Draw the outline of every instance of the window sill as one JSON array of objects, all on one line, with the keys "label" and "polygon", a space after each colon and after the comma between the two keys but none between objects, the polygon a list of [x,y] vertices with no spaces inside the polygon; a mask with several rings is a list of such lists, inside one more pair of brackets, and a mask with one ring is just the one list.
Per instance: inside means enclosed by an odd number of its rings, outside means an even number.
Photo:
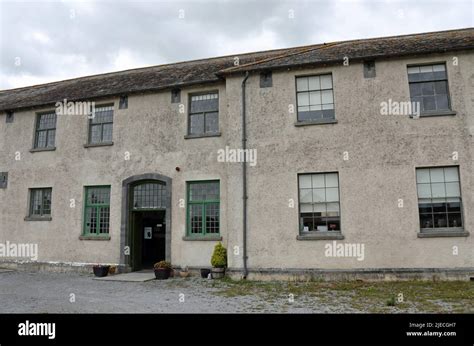
[{"label": "window sill", "polygon": [[204,138],[209,137],[220,137],[221,135],[220,131],[215,133],[211,133],[195,134],[189,134],[184,136],[185,139]]},{"label": "window sill", "polygon": [[294,126],[298,127],[302,126],[317,125],[332,124],[336,124],[338,120],[334,119],[323,119],[321,120],[302,121],[296,121],[294,125]]},{"label": "window sill", "polygon": [[346,237],[340,233],[342,232],[308,232],[307,234],[299,235],[295,238],[298,240],[342,240]]},{"label": "window sill", "polygon": [[417,234],[418,238],[427,238],[448,237],[465,237],[469,236],[469,232],[462,229],[456,229],[456,228],[451,230],[447,229],[440,229],[436,231],[432,230],[422,230]]},{"label": "window sill", "polygon": [[94,143],[85,144],[84,147],[84,148],[97,147],[108,146],[112,146],[114,144],[113,141],[111,142]]},{"label": "window sill", "polygon": [[52,221],[52,217],[39,217],[27,216],[23,219],[26,221]]},{"label": "window sill", "polygon": [[184,236],[183,235],[182,240],[187,241],[222,241],[222,236]]},{"label": "window sill", "polygon": [[104,240],[106,241],[111,239],[110,235],[104,236],[99,236],[85,235],[81,235],[80,237],[79,235],[79,240]]},{"label": "window sill", "polygon": [[[428,117],[447,116],[454,116],[458,113],[455,111],[450,110],[448,111],[443,111],[427,112],[421,112],[419,118]],[[417,116],[411,115],[409,116],[412,118],[418,118]]]},{"label": "window sill", "polygon": [[56,147],[47,147],[43,148],[34,148],[30,149],[30,152],[34,153],[34,152],[51,151],[55,151],[56,149]]}]

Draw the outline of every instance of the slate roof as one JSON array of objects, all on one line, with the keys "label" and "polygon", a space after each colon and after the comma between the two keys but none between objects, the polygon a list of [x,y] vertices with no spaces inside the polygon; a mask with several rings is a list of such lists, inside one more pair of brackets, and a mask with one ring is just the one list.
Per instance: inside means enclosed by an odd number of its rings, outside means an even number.
[{"label": "slate roof", "polygon": [[[350,60],[377,59],[400,56],[415,55],[474,49],[474,28],[417,34],[337,42],[251,53],[241,54],[162,65],[91,76],[15,89],[0,91],[0,111],[51,105],[65,98],[69,101],[95,99],[104,97],[169,89],[198,84],[217,82],[230,74],[241,73],[248,71],[272,70],[291,67],[323,64],[342,63],[344,56],[348,56]],[[239,66],[234,66],[234,57],[239,57]]]}]

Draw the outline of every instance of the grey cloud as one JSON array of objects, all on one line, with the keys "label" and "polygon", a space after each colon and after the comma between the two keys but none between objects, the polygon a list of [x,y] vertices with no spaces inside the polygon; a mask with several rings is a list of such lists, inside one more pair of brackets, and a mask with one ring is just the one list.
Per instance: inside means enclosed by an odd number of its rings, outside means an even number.
[{"label": "grey cloud", "polygon": [[[0,2],[0,85],[1,89],[25,86],[32,79],[46,82],[56,78],[70,78],[88,74],[108,72],[125,67],[130,68],[272,48],[279,48],[338,40],[450,29],[473,26],[473,21],[470,1],[363,1],[357,2],[333,1],[214,1],[161,1],[33,2]],[[15,57],[22,57],[22,66],[15,66]],[[178,18],[179,10],[184,10],[184,19]]]}]

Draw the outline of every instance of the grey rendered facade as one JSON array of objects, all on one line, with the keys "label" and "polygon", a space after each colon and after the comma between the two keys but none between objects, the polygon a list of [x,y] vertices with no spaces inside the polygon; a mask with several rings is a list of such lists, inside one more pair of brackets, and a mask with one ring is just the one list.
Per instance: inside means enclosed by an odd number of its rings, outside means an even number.
[{"label": "grey rendered facade", "polygon": [[[473,185],[474,113],[474,33],[473,29],[328,44],[204,60],[108,74],[0,92],[0,171],[9,175],[0,193],[0,243],[36,243],[39,250],[37,262],[4,257],[1,266],[85,268],[96,263],[115,264],[123,270],[138,270],[143,256],[143,233],[146,217],[161,226],[161,257],[170,260],[174,266],[208,267],[213,247],[220,240],[228,249],[229,272],[242,277],[246,249],[248,278],[302,275],[369,275],[377,277],[420,275],[466,278],[474,275],[474,198]],[[56,101],[94,101],[96,106],[113,105],[112,138],[99,145],[91,145],[91,121],[85,116],[59,114],[56,119],[54,144],[38,149],[38,116],[55,110]],[[437,109],[414,116],[407,114],[381,114],[381,103],[414,100],[408,69],[414,67],[443,65],[447,88],[443,89],[442,77],[433,83]],[[97,237],[86,232],[88,187],[106,186],[110,194],[107,231]],[[219,150],[242,148],[242,113],[246,111],[246,147],[257,152],[256,165],[246,164],[247,198],[247,228],[245,245],[243,229],[243,163],[218,160]],[[198,181],[218,182],[218,198],[211,206],[196,206],[201,214],[214,209],[211,227],[208,214],[197,218],[190,214],[189,186]],[[133,188],[145,182],[160,184],[162,202],[146,216],[133,208]],[[210,109],[191,120],[192,96],[217,94],[218,120]],[[31,216],[33,189],[50,188],[50,215]],[[363,257],[346,255],[328,255],[327,248],[333,244],[364,247]],[[428,105],[432,96],[421,91],[419,98]],[[375,76],[364,73],[375,61]],[[190,218],[200,224],[193,234]],[[244,110],[242,100],[243,82],[246,74]],[[317,80],[320,87],[300,86]],[[201,235],[199,226],[213,231]],[[434,180],[437,173],[444,172],[443,179]],[[126,95],[129,104],[120,106]],[[313,107],[319,111],[303,113]],[[422,195],[427,187],[431,195]]]}]

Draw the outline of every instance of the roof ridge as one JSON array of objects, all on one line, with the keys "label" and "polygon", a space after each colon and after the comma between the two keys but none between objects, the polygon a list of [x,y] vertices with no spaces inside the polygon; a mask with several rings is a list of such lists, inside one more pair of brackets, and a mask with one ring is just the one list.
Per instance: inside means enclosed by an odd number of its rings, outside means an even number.
[{"label": "roof ridge", "polygon": [[309,52],[314,50],[327,48],[332,47],[336,45],[347,43],[347,41],[339,41],[341,42],[322,43],[324,44],[314,45],[305,49],[303,49],[292,53],[280,55],[279,56],[267,58],[257,61],[241,65],[230,67],[219,71],[219,73],[225,73],[230,72],[233,70],[237,70],[247,66],[258,65],[265,62],[272,61],[297,55]]}]

